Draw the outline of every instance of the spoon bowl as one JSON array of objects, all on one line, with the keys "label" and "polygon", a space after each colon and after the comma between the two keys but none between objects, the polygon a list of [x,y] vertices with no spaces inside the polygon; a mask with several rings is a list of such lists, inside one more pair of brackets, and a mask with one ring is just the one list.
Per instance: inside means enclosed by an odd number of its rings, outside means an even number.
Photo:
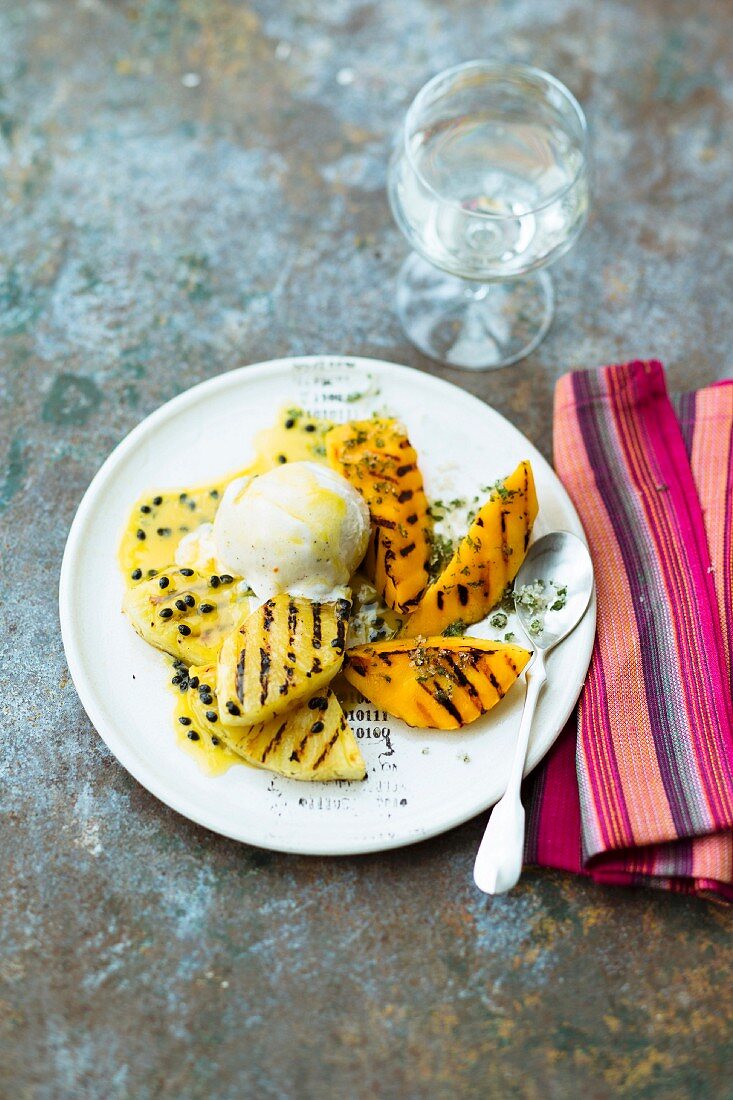
[{"label": "spoon bowl", "polygon": [[[521,626],[534,645],[535,651],[526,671],[527,694],[505,794],[494,807],[477,854],[474,869],[475,884],[485,893],[496,894],[505,892],[517,884],[522,870],[525,827],[525,813],[521,801],[520,790],[532,722],[539,697],[547,678],[545,655],[570,634],[584,616],[590,602],[594,586],[592,562],[587,548],[581,539],[568,532],[559,531],[546,535],[533,544],[515,580],[515,605]],[[526,585],[534,590],[538,598],[532,599],[532,592],[522,592]]]},{"label": "spoon bowl", "polygon": [[[571,633],[583,617],[590,601],[594,586],[593,567],[588,549],[582,540],[570,532],[558,531],[539,538],[531,547],[516,577],[514,588],[516,610],[521,626],[536,648],[547,652]],[[557,610],[549,609],[541,617],[517,600],[517,594],[523,586],[532,585],[537,581],[544,582],[548,589],[552,582],[566,588],[565,604]],[[532,630],[532,620],[539,618],[541,630]]]}]

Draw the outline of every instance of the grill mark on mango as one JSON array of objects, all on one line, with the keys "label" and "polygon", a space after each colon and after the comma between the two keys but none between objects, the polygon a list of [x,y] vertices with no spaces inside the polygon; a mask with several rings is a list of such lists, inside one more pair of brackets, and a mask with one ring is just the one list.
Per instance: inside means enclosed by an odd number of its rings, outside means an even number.
[{"label": "grill mark on mango", "polygon": [[456,707],[444,689],[434,681],[432,681],[432,689],[425,683],[418,681],[418,686],[430,696],[457,721],[459,725],[463,725],[463,719],[461,713]]},{"label": "grill mark on mango", "polygon": [[453,658],[453,657],[446,652],[441,655],[451,670],[458,684],[462,687],[473,697],[478,697],[479,694],[476,688]]}]

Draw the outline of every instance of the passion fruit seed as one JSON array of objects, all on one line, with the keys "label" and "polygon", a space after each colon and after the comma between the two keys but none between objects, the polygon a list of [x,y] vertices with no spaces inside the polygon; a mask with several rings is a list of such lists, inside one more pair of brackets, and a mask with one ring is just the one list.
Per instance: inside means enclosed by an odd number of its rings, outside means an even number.
[{"label": "passion fruit seed", "polygon": [[144,531],[142,529],[138,529],[136,532],[136,537],[138,540],[143,541],[146,539],[146,535]]},{"label": "passion fruit seed", "polygon": [[179,716],[178,720],[181,725],[186,726],[191,726],[191,719],[186,716]]},{"label": "passion fruit seed", "polygon": [[229,699],[226,704],[227,711],[233,716],[239,716],[241,713],[239,706],[235,703]]},{"label": "passion fruit seed", "polygon": [[159,617],[165,620],[170,619],[173,615],[173,610],[168,607],[162,609],[159,613]]},{"label": "passion fruit seed", "polygon": [[149,514],[152,510],[150,506],[145,504],[140,507],[140,511],[144,514]]},{"label": "passion fruit seed", "polygon": [[290,417],[284,422],[284,427],[289,430],[293,428],[295,424],[295,418]]},{"label": "passion fruit seed", "polygon": [[194,676],[189,678],[189,686],[193,689],[197,689],[199,682],[198,676]]},{"label": "passion fruit seed", "polygon": [[137,580],[141,579],[142,575],[142,570],[139,568],[137,568],[131,572],[131,577],[133,580]]},{"label": "passion fruit seed", "polygon": [[158,583],[161,589],[164,589],[168,587],[170,583],[169,578],[164,576],[159,579]]},{"label": "passion fruit seed", "polygon": [[186,624],[182,623],[178,625],[178,631],[183,637],[191,635],[191,628]]},{"label": "passion fruit seed", "polygon": [[212,575],[210,578],[209,583],[212,588],[218,588],[220,584],[220,578],[216,575]]},{"label": "passion fruit seed", "polygon": [[192,594],[188,593],[189,594],[184,595],[183,599],[185,604],[190,608],[195,607],[195,599]]},{"label": "passion fruit seed", "polygon": [[234,578],[230,575],[226,574],[219,575],[219,580],[221,584],[226,585],[233,583]]},{"label": "passion fruit seed", "polygon": [[163,501],[163,497],[159,495],[153,498],[153,504],[157,506],[159,506]]},{"label": "passion fruit seed", "polygon": [[214,723],[218,720],[218,716],[216,712],[212,710],[208,710],[206,713],[206,717],[209,722]]},{"label": "passion fruit seed", "polygon": [[189,568],[183,568],[179,571],[181,576],[190,577],[194,575],[194,570]]},{"label": "passion fruit seed", "polygon": [[218,737],[215,735],[211,735],[211,744],[214,746],[218,746],[220,742],[219,741]]},{"label": "passion fruit seed", "polygon": [[188,740],[189,739],[192,741],[199,741],[199,733],[194,730],[192,730],[187,733]]},{"label": "passion fruit seed", "polygon": [[199,607],[200,613],[207,614],[215,610],[215,605],[208,603],[202,603]]},{"label": "passion fruit seed", "polygon": [[187,606],[183,599],[180,598],[175,601],[175,607],[179,610],[183,612],[187,611]]}]

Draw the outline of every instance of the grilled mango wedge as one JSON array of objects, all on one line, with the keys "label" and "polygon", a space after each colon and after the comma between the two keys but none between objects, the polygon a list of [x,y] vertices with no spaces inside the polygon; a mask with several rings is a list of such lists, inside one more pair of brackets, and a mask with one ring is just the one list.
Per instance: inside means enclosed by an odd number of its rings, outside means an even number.
[{"label": "grilled mango wedge", "polygon": [[402,630],[404,637],[438,635],[457,620],[467,625],[481,621],[500,600],[505,588],[515,577],[525,557],[538,507],[532,470],[529,461],[522,461],[511,475],[493,489],[489,498],[476,515],[468,531],[440,576],[427,590]]},{"label": "grilled mango wedge", "polygon": [[428,581],[431,522],[416,454],[402,425],[394,419],[375,419],[363,421],[354,421],[334,427],[325,437],[328,462],[361,493],[370,510],[372,530],[364,568],[386,605],[404,615],[415,606]]},{"label": "grilled mango wedge", "polygon": [[218,662],[217,692],[228,714],[229,724],[248,726],[274,718],[321,691],[337,673],[343,661],[346,632],[351,605],[346,599],[322,603],[282,594],[270,599],[256,610],[224,641]]},{"label": "grilled mango wedge", "polygon": [[195,686],[189,686],[186,699],[179,704],[179,717],[189,718],[189,736],[196,735],[209,744],[221,744],[251,765],[265,769],[287,778],[310,781],[361,780],[367,775],[365,765],[353,733],[334,694],[328,689],[284,715],[252,726],[232,725],[227,711],[221,714],[215,689],[216,667],[212,665],[189,670]]},{"label": "grilled mango wedge", "polygon": [[426,638],[385,641],[356,647],[348,651],[343,671],[346,678],[370,702],[412,726],[444,730],[457,729],[473,721],[498,703],[510,688],[529,661],[531,653],[518,646],[469,637]]},{"label": "grilled mango wedge", "polygon": [[203,664],[215,661],[224,640],[242,620],[249,607],[249,598],[241,593],[241,585],[228,575],[206,577],[191,569],[168,566],[155,576],[128,589],[123,600],[123,609],[136,631],[146,642],[190,664]]}]

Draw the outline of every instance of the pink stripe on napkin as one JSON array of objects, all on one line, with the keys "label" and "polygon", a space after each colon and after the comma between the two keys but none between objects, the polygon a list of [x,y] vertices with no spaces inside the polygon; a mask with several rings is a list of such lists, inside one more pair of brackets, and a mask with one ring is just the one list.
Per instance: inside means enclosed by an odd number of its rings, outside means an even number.
[{"label": "pink stripe on napkin", "polygon": [[637,362],[566,375],[558,382],[555,398],[555,466],[583,521],[595,567],[598,602],[598,631],[593,657],[576,716],[532,781],[526,858],[530,861],[585,873],[600,881],[628,884],[647,883],[676,891],[713,893],[733,899],[733,705],[731,698],[733,638],[732,568],[733,520],[733,384],[713,386],[679,399],[679,419],[669,398],[660,362]]}]

